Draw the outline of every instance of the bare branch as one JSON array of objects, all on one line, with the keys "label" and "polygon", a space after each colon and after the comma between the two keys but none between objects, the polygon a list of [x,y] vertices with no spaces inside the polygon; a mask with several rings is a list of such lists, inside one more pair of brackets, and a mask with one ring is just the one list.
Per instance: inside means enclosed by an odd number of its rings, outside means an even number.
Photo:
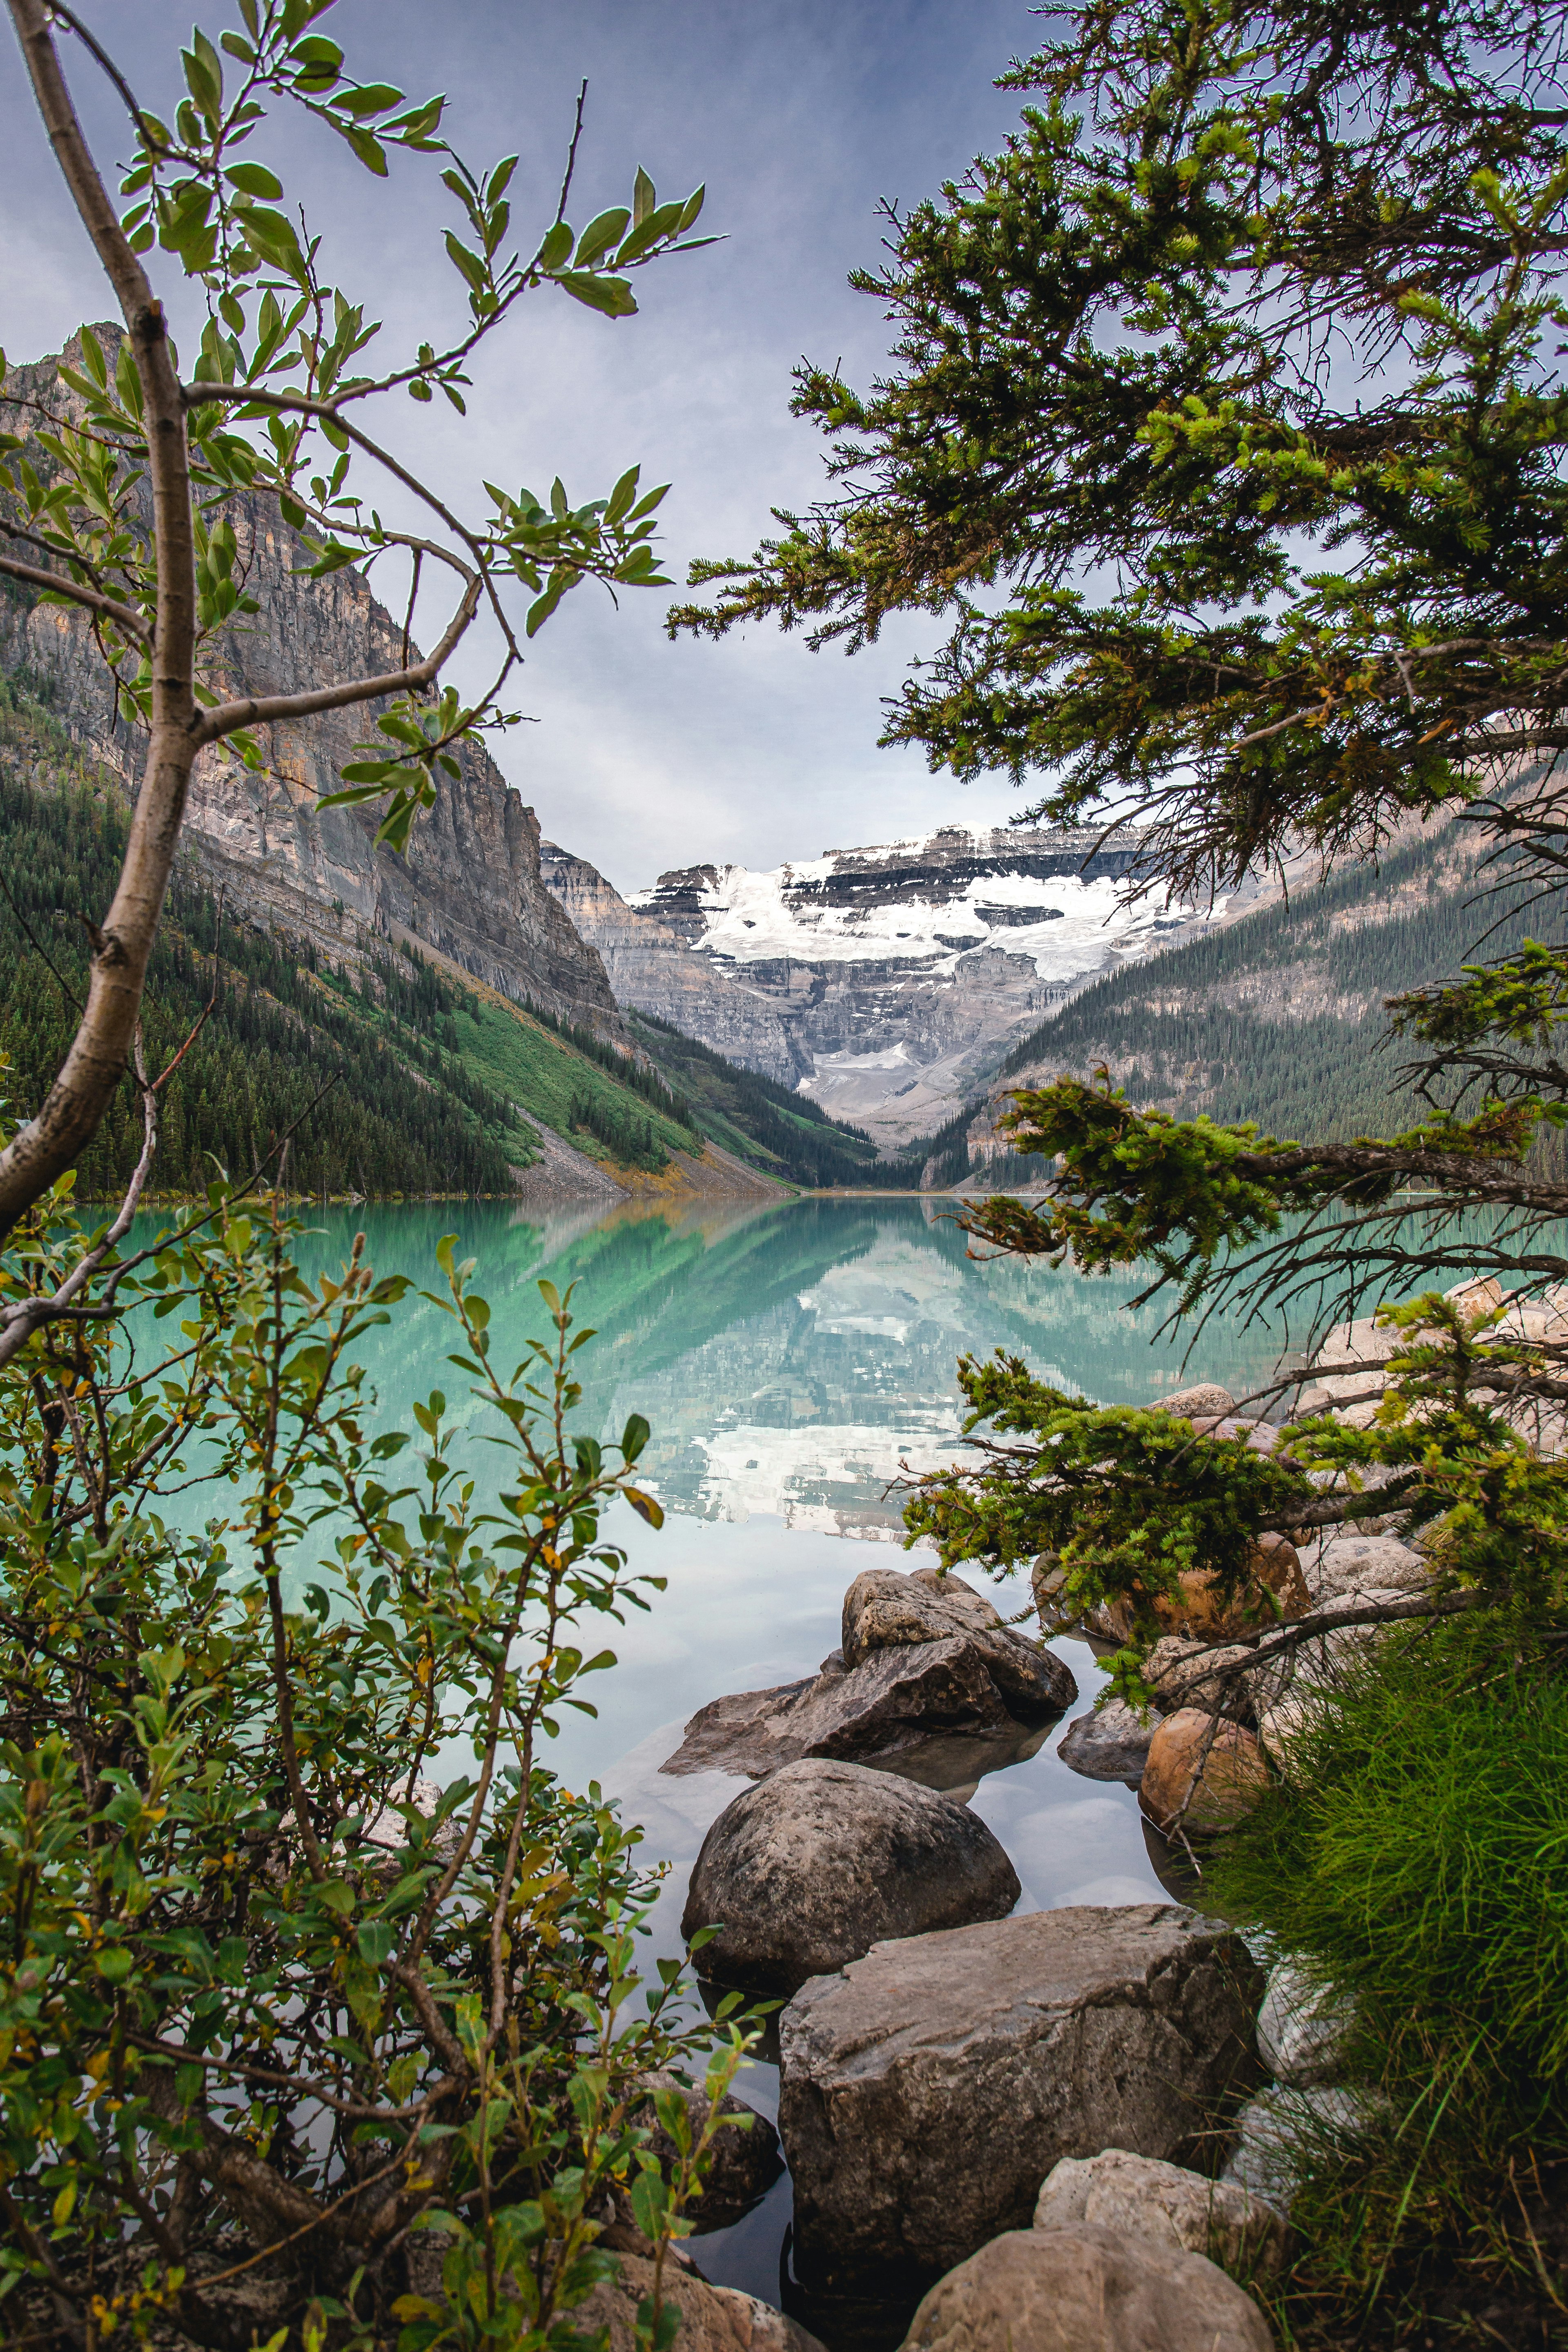
[{"label": "bare branch", "polygon": [[152,633],[143,617],[133,609],[96,590],[50,571],[0,553],[0,572],[66,598],[115,622],[128,635],[145,644],[151,644]]},{"label": "bare branch", "polygon": [[171,876],[196,746],[195,667],[197,630],[194,527],[184,405],[171,357],[164,316],[95,166],[60,68],[47,0],[7,0],[40,114],[77,209],[119,301],[141,386],[158,563],[150,744],[121,875],[92,956],[87,1008],[57,1079],[34,1120],[0,1152],[0,1237],[74,1160],[95,1131],[132,1054],[149,957]]},{"label": "bare branch", "polygon": [[197,740],[204,745],[241,729],[288,721],[386,697],[419,691],[432,684],[471,623],[479,604],[482,583],[474,576],[439,644],[426,659],[395,672],[361,678],[291,695],[245,698],[223,703],[204,713],[197,722]]}]

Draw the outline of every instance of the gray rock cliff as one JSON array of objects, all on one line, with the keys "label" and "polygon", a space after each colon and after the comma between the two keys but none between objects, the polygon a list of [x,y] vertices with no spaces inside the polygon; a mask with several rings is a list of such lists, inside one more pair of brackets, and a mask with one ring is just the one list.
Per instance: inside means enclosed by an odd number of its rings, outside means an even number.
[{"label": "gray rock cliff", "polygon": [[[405,860],[374,844],[379,809],[318,809],[317,797],[338,787],[338,771],[372,728],[379,706],[370,705],[266,730],[266,771],[253,773],[213,749],[198,760],[184,837],[240,915],[313,944],[331,963],[356,967],[375,942],[407,936],[509,998],[619,1033],[616,1002],[603,964],[541,878],[539,823],[482,749],[464,751],[459,780],[441,782],[436,806],[415,823]],[[261,609],[228,630],[214,677],[225,691],[274,693],[397,667],[402,632],[353,567],[315,582],[299,575],[307,558],[273,501],[247,496],[230,502],[247,589]],[[85,623],[72,613],[15,594],[0,598],[0,667],[28,671],[74,737],[136,789],[143,740],[116,716],[111,684]],[[11,372],[11,388],[68,409],[52,358]],[[27,414],[0,403],[7,425],[26,430]],[[106,324],[94,331],[110,356],[121,331]],[[78,362],[80,341],[74,337],[64,356]]]}]

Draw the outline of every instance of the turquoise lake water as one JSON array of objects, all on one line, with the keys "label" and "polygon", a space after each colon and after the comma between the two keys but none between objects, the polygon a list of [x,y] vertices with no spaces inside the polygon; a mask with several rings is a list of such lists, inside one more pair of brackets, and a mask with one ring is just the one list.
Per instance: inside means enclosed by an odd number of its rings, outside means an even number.
[{"label": "turquoise lake water", "polygon": [[[1216,1318],[1184,1365],[1181,1343],[1157,1339],[1158,1311],[1122,1309],[1136,1286],[1009,1261],[971,1262],[947,1202],[893,1199],[801,1200],[774,1208],[567,1214],[540,1222],[500,1203],[409,1205],[319,1214],[303,1261],[336,1265],[362,1228],[372,1264],[437,1290],[437,1240],[454,1229],[490,1305],[493,1355],[509,1365],[549,1325],[536,1283],[577,1284],[574,1309],[599,1335],[576,1359],[584,1384],[582,1423],[609,1436],[639,1411],[654,1432],[642,1465],[668,1517],[657,1534],[623,1508],[612,1527],[637,1567],[668,1578],[668,1591],[613,1637],[618,1664],[592,1679],[597,1721],[568,1716],[547,1757],[570,1786],[596,1780],[646,1831],[646,1852],[670,1865],[649,1950],[676,1952],[686,1880],[707,1826],[744,1783],[715,1772],[678,1779],[658,1772],[694,1709],[722,1693],[771,1687],[808,1675],[837,1643],[843,1591],[866,1565],[917,1566],[899,1546],[899,1499],[885,1493],[903,1460],[919,1468],[959,1458],[958,1355],[1004,1347],[1057,1384],[1105,1402],[1142,1403],[1195,1379],[1216,1379],[1239,1396],[1268,1378],[1279,1339]],[[961,1791],[1008,1849],[1025,1890],[1022,1908],[1161,1899],[1163,1853],[1147,1841],[1132,1791],[1078,1777],[1056,1757],[1059,1723],[1007,1768]],[[463,1378],[447,1364],[453,1328],[437,1307],[413,1297],[358,1350],[374,1381],[377,1426],[412,1427],[412,1403],[439,1385],[458,1412]],[[788,2289],[788,2180],[744,2221],[692,2245],[707,2275],[777,2301]],[[1103,1679],[1086,1644],[1059,1647],[1088,1706]],[[761,2109],[776,2111],[776,2073],[759,2063],[738,2087]],[[994,1595],[1005,1612],[1026,1604],[1027,1588],[1013,1582]],[[502,1458],[476,1444],[473,1464],[481,1481]],[[831,2317],[802,2314],[831,2340]]]}]

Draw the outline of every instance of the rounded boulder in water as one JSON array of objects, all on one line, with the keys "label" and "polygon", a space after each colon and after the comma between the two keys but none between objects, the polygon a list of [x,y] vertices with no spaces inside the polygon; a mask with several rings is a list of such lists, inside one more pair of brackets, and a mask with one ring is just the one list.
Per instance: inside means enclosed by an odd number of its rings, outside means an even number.
[{"label": "rounded boulder in water", "polygon": [[835,1971],[865,1955],[875,1943],[1007,1916],[1021,1895],[1020,1883],[999,1841],[967,1807],[897,1775],[833,1759],[808,1759],[787,1766],[731,1801],[707,1833],[692,1874],[681,1926],[688,1941],[704,1927],[718,1925],[721,1932],[695,1955],[697,1969],[711,1981],[791,1994],[812,1977]]}]

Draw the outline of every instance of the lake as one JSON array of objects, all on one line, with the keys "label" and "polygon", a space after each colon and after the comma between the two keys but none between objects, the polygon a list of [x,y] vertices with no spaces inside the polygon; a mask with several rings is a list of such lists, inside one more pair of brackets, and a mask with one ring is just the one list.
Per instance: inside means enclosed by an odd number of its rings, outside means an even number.
[{"label": "lake", "polygon": [[[1238,1397],[1262,1382],[1278,1359],[1279,1339],[1217,1317],[1184,1364],[1183,1343],[1158,1339],[1159,1310],[1123,1307],[1139,1286],[1005,1259],[972,1262],[947,1199],[815,1197],[747,1210],[727,1202],[659,1213],[637,1204],[538,1218],[502,1203],[443,1203],[312,1212],[302,1264],[337,1265],[362,1228],[372,1265],[439,1292],[437,1241],[453,1230],[490,1306],[492,1351],[506,1369],[550,1326],[537,1281],[575,1285],[574,1313],[598,1335],[575,1359],[584,1385],[581,1424],[611,1437],[638,1411],[653,1429],[641,1468],[668,1515],[658,1533],[619,1506],[606,1530],[668,1589],[613,1639],[619,1663],[590,1682],[597,1721],[568,1714],[544,1758],[571,1787],[596,1780],[646,1832],[646,1853],[668,1864],[647,1955],[677,1953],[687,1878],[709,1822],[746,1783],[720,1774],[661,1776],[687,1717],[713,1696],[798,1680],[838,1645],[842,1594],[866,1565],[905,1566],[898,1496],[886,1493],[902,1461],[921,1468],[961,1457],[956,1358],[1002,1347],[1054,1383],[1102,1402],[1143,1403],[1194,1380],[1218,1380]],[[1007,1768],[961,1791],[1007,1849],[1024,1888],[1021,1908],[1163,1899],[1163,1849],[1146,1837],[1132,1791],[1077,1776],[1056,1757],[1059,1722]],[[412,1428],[412,1405],[440,1386],[458,1416],[489,1426],[477,1407],[465,1415],[449,1318],[413,1296],[358,1350],[376,1387],[375,1425]],[[706,2275],[792,2307],[829,2344],[849,2344],[833,2314],[805,2307],[788,2274],[788,2179],[741,2224],[692,2243]],[[1058,1641],[1087,1706],[1104,1680],[1086,1643]],[[756,2062],[736,2088],[770,2116],[777,2113],[777,2069]],[[1028,1603],[1026,1582],[995,1593],[1005,1614]],[[195,1525],[215,1507],[210,1494],[185,1503]],[[475,1446],[476,1475],[504,1458]]]},{"label": "lake", "polygon": [[[885,1493],[902,1459],[922,1468],[960,1456],[954,1363],[960,1353],[1005,1348],[1057,1384],[1104,1402],[1142,1403],[1195,1379],[1216,1379],[1239,1396],[1268,1377],[1279,1341],[1217,1318],[1184,1366],[1181,1345],[1156,1339],[1159,1312],[1122,1308],[1138,1286],[1007,1260],[970,1261],[949,1201],[891,1197],[803,1200],[750,1211],[727,1203],[655,1214],[635,1205],[537,1220],[500,1203],[374,1207],[311,1215],[321,1230],[301,1256],[335,1264],[362,1227],[373,1265],[437,1289],[436,1242],[454,1229],[491,1307],[494,1357],[510,1368],[527,1339],[549,1331],[537,1280],[577,1285],[574,1311],[599,1334],[580,1354],[585,1426],[612,1436],[637,1410],[653,1428],[643,1467],[668,1516],[659,1533],[618,1509],[610,1532],[668,1590],[614,1639],[619,1664],[592,1679],[597,1721],[569,1716],[546,1757],[570,1786],[596,1780],[647,1832],[647,1853],[670,1864],[648,1952],[676,1952],[687,1877],[708,1824],[744,1783],[716,1773],[677,1779],[658,1773],[691,1712],[721,1693],[773,1686],[808,1675],[838,1643],[842,1593],[866,1564],[905,1566],[898,1498]],[[1021,1908],[1161,1899],[1164,1894],[1131,1790],[1079,1778],[1056,1758],[1057,1724],[1017,1762],[985,1778],[968,1798],[1009,1853],[1025,1890]],[[410,1427],[413,1402],[440,1385],[456,1405],[463,1379],[447,1365],[449,1319],[414,1297],[361,1350],[377,1387],[377,1423]],[[692,2244],[706,2274],[777,2303],[784,2293],[818,2334],[839,2336],[831,2314],[804,2308],[787,2275],[788,2179],[742,2223]],[[1059,1642],[1087,1706],[1104,1680],[1087,1644]],[[757,2063],[736,2087],[770,2116],[777,2112],[776,2069]],[[1017,1582],[996,1593],[1005,1612],[1028,1602]]]}]

